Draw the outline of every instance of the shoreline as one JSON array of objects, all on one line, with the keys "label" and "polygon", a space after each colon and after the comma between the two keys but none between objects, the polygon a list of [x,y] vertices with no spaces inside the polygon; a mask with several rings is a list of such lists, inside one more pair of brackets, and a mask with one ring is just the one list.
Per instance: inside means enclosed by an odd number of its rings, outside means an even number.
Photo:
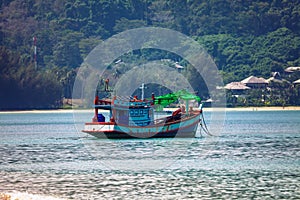
[{"label": "shoreline", "polygon": [[[216,111],[218,112],[223,111],[227,112],[228,111],[235,111],[239,112],[244,111],[300,111],[300,106],[289,106],[283,107],[279,106],[261,107],[256,107],[250,106],[252,107],[236,107],[232,108],[226,107],[227,108],[219,107],[203,107],[204,112],[207,111],[211,112]],[[165,108],[165,110],[172,111],[176,110],[178,108]]]},{"label": "shoreline", "polygon": [[225,108],[225,111],[298,111],[300,110],[300,106],[288,106],[284,107],[280,106],[276,107],[278,106],[272,106],[270,107],[243,107],[229,108]]},{"label": "shoreline", "polygon": [[94,113],[93,109],[49,109],[45,110],[14,110],[0,111],[0,114],[16,114],[20,113],[18,114],[35,113],[66,113],[83,112],[89,112],[93,111]]},{"label": "shoreline", "polygon": [[[208,108],[204,107],[203,110],[206,111],[226,111],[224,112],[231,111],[300,111],[300,106],[288,106],[286,107],[245,107],[229,108],[213,107],[215,108],[207,107]],[[93,109],[53,109],[51,110],[18,110],[4,111],[0,111],[0,114],[18,114],[35,113],[65,113],[84,112],[93,112]],[[177,109],[178,108],[166,108],[163,110],[169,111],[173,111]]]}]

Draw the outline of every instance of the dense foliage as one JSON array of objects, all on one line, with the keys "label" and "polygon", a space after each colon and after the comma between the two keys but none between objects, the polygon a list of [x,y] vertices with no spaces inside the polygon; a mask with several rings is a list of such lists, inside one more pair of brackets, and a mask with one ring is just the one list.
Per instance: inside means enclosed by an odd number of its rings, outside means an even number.
[{"label": "dense foliage", "polygon": [[[60,106],[59,100],[63,97],[70,98],[72,85],[78,68],[87,54],[98,44],[103,40],[117,33],[133,28],[147,26],[155,26],[164,27],[176,30],[193,37],[203,45],[214,59],[219,69],[223,74],[225,83],[232,81],[238,81],[250,75],[269,77],[271,71],[281,71],[290,66],[300,66],[300,4],[298,0],[197,0],[193,1],[183,0],[121,0],[115,1],[101,0],[1,0],[0,28],[0,83],[0,109],[47,108]],[[32,37],[37,37],[38,52],[37,56],[38,66],[35,70],[33,59],[33,44]],[[201,86],[195,90],[202,90]]]}]

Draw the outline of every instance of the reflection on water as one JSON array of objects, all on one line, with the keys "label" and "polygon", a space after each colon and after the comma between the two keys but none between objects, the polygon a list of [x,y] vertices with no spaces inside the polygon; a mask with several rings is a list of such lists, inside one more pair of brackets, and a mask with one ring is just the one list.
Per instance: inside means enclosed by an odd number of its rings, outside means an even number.
[{"label": "reflection on water", "polygon": [[62,198],[58,198],[50,196],[41,195],[35,194],[30,194],[26,192],[20,192],[14,191],[16,192],[0,193],[0,199],[3,200],[63,200]]},{"label": "reflection on water", "polygon": [[[189,198],[202,199],[300,199],[300,111],[270,112],[228,112],[222,134],[218,137],[205,137],[194,139],[108,140],[99,140],[76,131],[72,113],[22,114],[0,114],[0,192],[27,192],[31,194],[44,195],[69,199],[109,199],[113,198],[128,199],[185,199]],[[90,121],[90,115],[83,113],[83,121]],[[210,113],[206,113],[208,125]]]},{"label": "reflection on water", "polygon": [[191,169],[189,170],[172,170],[145,172],[136,173],[132,172],[104,171],[97,171],[86,173],[32,173],[20,172],[1,174],[6,176],[10,185],[14,185],[14,189],[21,191],[26,189],[34,193],[37,191],[44,194],[53,194],[63,197],[73,199],[99,199],[117,197],[129,199],[139,199],[144,197],[147,199],[157,199],[161,197],[168,199],[182,199],[191,198],[202,199],[206,198],[211,199],[231,199],[252,198],[263,197],[267,199],[287,199],[299,197],[299,171],[294,172],[273,170],[243,170],[239,171],[231,170],[208,170]]}]

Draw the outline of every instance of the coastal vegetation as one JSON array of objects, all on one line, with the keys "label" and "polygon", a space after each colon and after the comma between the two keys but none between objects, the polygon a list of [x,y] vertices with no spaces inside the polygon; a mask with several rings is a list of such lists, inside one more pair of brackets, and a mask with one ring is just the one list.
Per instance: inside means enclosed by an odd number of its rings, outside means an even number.
[{"label": "coastal vegetation", "polygon": [[[280,72],[289,84],[277,86],[272,91],[250,90],[247,99],[236,99],[228,92],[228,103],[233,106],[262,105],[300,105],[299,87],[291,83],[300,78],[299,73],[285,75],[284,70],[289,67],[300,66],[300,4],[298,0],[198,0],[194,1],[158,0],[121,0],[117,1],[99,0],[10,0],[2,0],[1,5],[0,28],[0,110],[10,109],[57,108],[62,106],[62,98],[72,98],[72,88],[77,71],[84,59],[95,46],[113,35],[129,29],[150,26],[169,28],[183,33],[193,38],[201,44],[213,58],[223,77],[224,83],[241,80],[251,75],[267,78],[271,76],[271,72]],[[146,50],[142,53],[134,52],[130,58],[132,63],[138,63],[141,58],[148,60],[163,59],[171,59],[188,68],[185,60],[175,55],[171,55],[164,52]],[[193,77],[193,73],[184,72],[197,92],[206,90],[200,79]],[[37,44],[37,54],[35,59],[34,52],[34,36]],[[261,102],[262,95],[269,97]],[[202,98],[209,98],[204,91]],[[155,88],[153,92],[158,93],[159,87]]]}]

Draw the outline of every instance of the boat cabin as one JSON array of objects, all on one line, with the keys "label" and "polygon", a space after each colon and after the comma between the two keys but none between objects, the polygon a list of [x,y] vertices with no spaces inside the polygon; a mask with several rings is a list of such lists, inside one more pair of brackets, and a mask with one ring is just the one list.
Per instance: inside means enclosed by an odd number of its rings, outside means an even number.
[{"label": "boat cabin", "polygon": [[[104,100],[99,101],[96,96],[95,103],[95,115],[93,121],[96,122],[114,122],[118,124],[126,125],[131,126],[147,126],[153,124],[154,118],[154,113],[152,105],[152,101],[148,101],[138,100],[136,97],[132,100],[127,101],[121,100],[115,98],[111,101],[102,101]],[[110,112],[110,119],[105,119],[102,113],[98,113],[98,109],[109,110]]]}]

